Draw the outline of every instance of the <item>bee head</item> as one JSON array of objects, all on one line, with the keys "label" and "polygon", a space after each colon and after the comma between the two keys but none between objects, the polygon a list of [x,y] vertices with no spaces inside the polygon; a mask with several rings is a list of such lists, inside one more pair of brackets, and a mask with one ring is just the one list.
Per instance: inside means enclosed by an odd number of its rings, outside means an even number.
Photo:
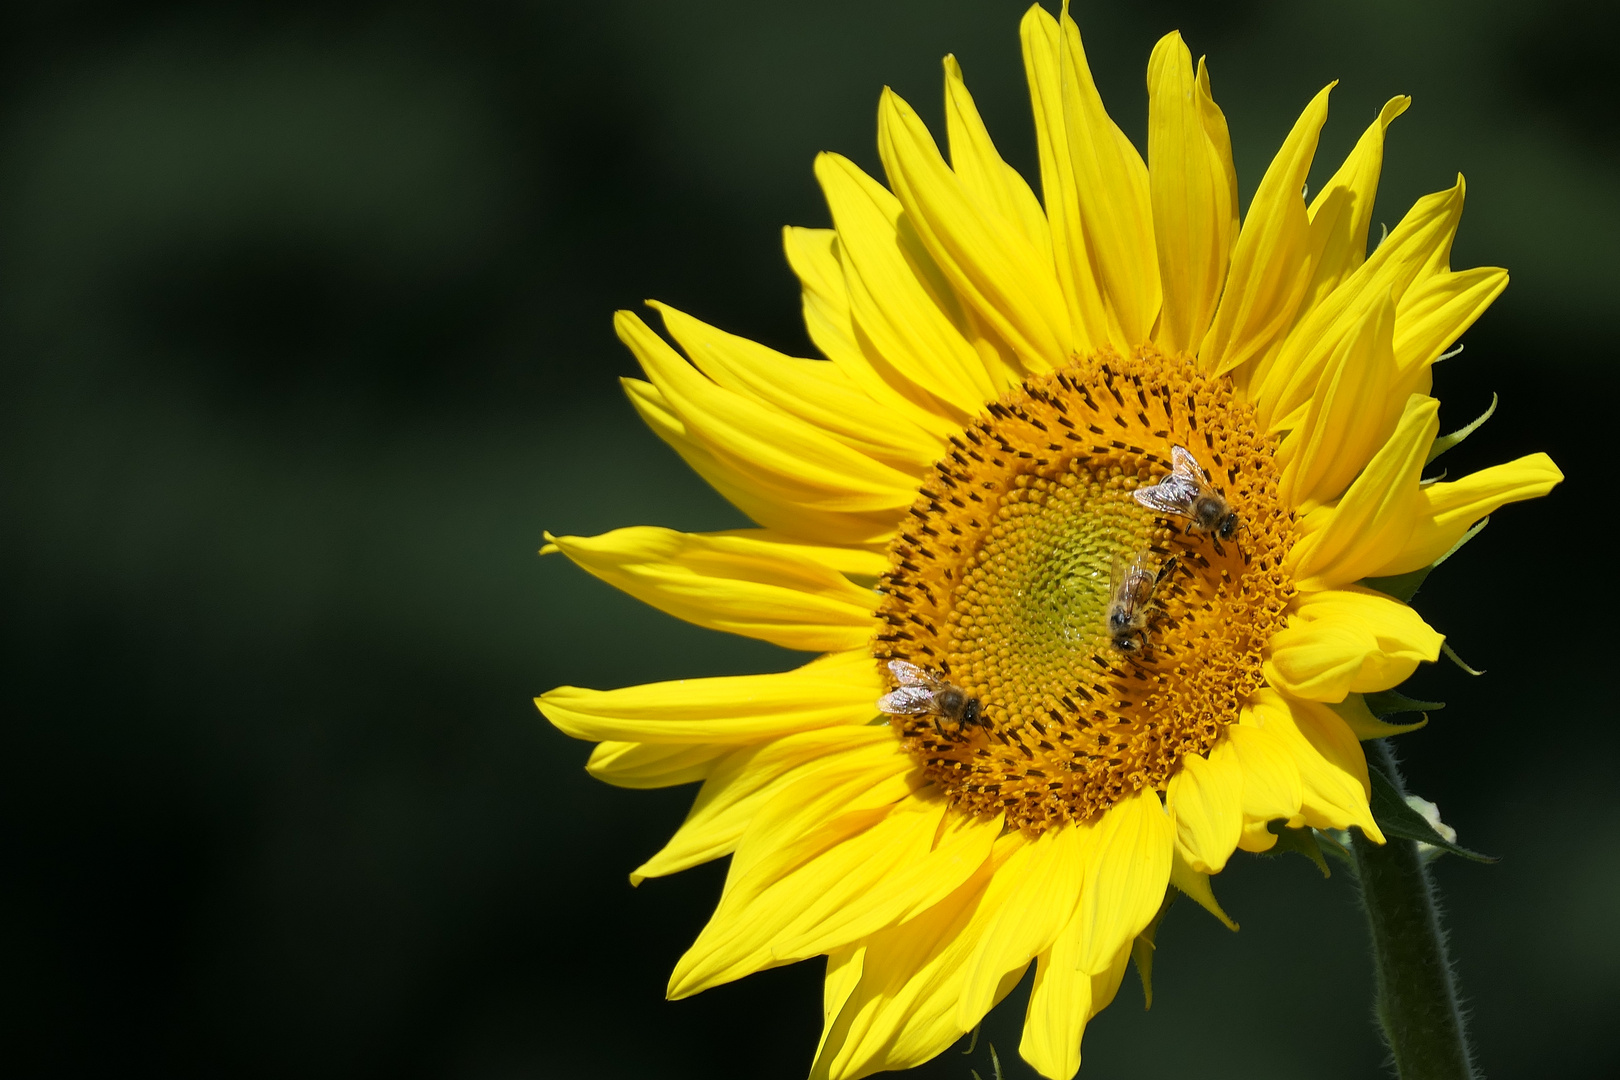
[{"label": "bee head", "polygon": [[961,721],[964,725],[974,725],[981,723],[981,704],[978,698],[969,698],[964,706]]},{"label": "bee head", "polygon": [[1224,540],[1230,540],[1236,532],[1240,523],[1237,513],[1233,510],[1221,518],[1216,527],[1217,535]]}]

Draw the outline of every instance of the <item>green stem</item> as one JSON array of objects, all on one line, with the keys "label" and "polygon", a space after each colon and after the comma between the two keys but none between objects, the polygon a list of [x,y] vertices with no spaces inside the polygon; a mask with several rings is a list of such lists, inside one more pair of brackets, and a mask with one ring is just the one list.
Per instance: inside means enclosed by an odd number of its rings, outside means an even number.
[{"label": "green stem", "polygon": [[[1470,1054],[1428,868],[1413,841],[1390,837],[1386,845],[1373,844],[1357,831],[1352,840],[1375,959],[1377,980],[1377,1014],[1401,1080],[1475,1080]],[[1371,742],[1373,764],[1383,769],[1404,797],[1404,784],[1386,740]]]}]

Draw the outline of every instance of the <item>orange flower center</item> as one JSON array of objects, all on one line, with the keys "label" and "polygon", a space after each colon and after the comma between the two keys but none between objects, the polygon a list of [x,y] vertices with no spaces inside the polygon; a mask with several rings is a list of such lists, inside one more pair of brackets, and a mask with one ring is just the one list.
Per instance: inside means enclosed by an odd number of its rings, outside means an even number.
[{"label": "orange flower center", "polygon": [[[1293,585],[1282,564],[1293,530],[1293,515],[1279,498],[1274,439],[1257,431],[1252,408],[1237,398],[1229,380],[1199,374],[1190,359],[1145,348],[1129,359],[1103,354],[1026,381],[952,439],[954,451],[934,466],[891,547],[874,657],[907,660],[960,691],[977,707],[891,716],[893,727],[954,805],[974,814],[1006,813],[1008,824],[1032,830],[1093,816],[1143,787],[1163,790],[1186,753],[1205,755],[1262,681],[1263,647],[1282,624]],[[1239,516],[1222,531],[1211,518],[1151,509],[1132,494],[1171,475],[1175,446],[1184,447],[1207,475],[1207,487]],[[1135,565],[1134,588],[1119,587]]]}]

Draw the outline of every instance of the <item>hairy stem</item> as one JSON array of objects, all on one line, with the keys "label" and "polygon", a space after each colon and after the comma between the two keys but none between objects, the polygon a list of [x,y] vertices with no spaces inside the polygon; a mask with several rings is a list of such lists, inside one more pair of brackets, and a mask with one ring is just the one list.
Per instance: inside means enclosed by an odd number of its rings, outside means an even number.
[{"label": "hairy stem", "polygon": [[[1359,872],[1362,901],[1372,941],[1377,974],[1377,1014],[1401,1080],[1474,1080],[1475,1074],[1428,869],[1414,842],[1391,837],[1385,845],[1374,844],[1356,831],[1352,844]],[[1384,770],[1404,797],[1404,784],[1386,740],[1370,743],[1372,764]]]}]

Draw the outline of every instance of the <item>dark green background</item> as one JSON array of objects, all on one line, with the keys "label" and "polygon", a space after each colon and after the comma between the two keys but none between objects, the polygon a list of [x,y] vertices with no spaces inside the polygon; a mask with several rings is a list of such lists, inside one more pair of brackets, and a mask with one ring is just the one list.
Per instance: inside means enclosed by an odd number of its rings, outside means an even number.
[{"label": "dark green background", "polygon": [[[585,534],[632,523],[723,529],[741,520],[638,424],[614,381],[634,368],[610,332],[610,312],[654,296],[791,352],[808,350],[777,229],[827,221],[809,170],[815,151],[835,148],[876,170],[874,104],[887,81],[938,124],[941,55],[955,50],[1009,159],[1034,162],[1012,2],[67,3],[11,5],[0,17],[0,412],[5,710],[0,722],[0,959],[7,1072],[39,1075],[797,1078],[807,1067],[819,1025],[819,962],[771,972],[679,1004],[661,1000],[666,974],[718,894],[721,864],[630,889],[624,876],[677,826],[691,790],[617,791],[582,772],[588,749],[545,726],[528,699],[547,688],[786,668],[795,657],[653,614],[537,549],[542,529]],[[1321,183],[1389,94],[1417,98],[1391,132],[1378,221],[1465,172],[1471,187],[1454,265],[1507,265],[1514,284],[1437,376],[1448,429],[1504,395],[1496,418],[1446,461],[1457,472],[1547,448],[1572,479],[1545,502],[1511,508],[1424,589],[1419,606],[1486,678],[1444,666],[1419,674],[1417,690],[1452,704],[1402,745],[1414,788],[1436,799],[1467,845],[1503,855],[1498,866],[1438,865],[1481,1057],[1490,1076],[1589,1077],[1617,1067],[1620,881],[1611,545],[1620,149],[1607,5],[1582,2],[1160,3],[1077,7],[1097,77],[1116,119],[1142,144],[1145,62],[1154,39],[1178,26],[1211,69],[1233,131],[1245,200],[1298,110],[1327,79],[1341,78],[1313,182]],[[1239,858],[1217,884],[1241,934],[1182,904],[1162,932],[1155,1007],[1144,1014],[1134,976],[1087,1035],[1084,1077],[1366,1077],[1380,1070],[1363,936],[1346,874],[1324,882],[1304,860]],[[922,1070],[952,1080],[989,1072],[984,1045]],[[1012,1060],[1020,1015],[1012,1002],[985,1029]]]}]

